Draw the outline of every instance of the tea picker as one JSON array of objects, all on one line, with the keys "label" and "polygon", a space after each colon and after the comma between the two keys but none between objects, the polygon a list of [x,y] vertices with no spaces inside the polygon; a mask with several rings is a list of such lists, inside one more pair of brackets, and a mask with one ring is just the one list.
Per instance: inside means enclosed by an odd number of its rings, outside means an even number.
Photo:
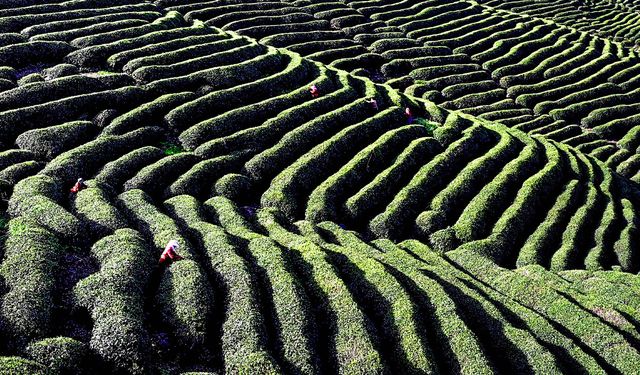
[{"label": "tea picker", "polygon": [[315,85],[311,85],[309,89],[310,92],[312,97],[314,98],[318,98],[320,94],[319,91],[318,87]]},{"label": "tea picker", "polygon": [[80,191],[86,188],[87,188],[87,186],[83,179],[84,178],[78,178],[77,182],[75,184],[71,189],[71,193],[77,194]]},{"label": "tea picker", "polygon": [[180,255],[175,252],[179,247],[179,243],[175,240],[171,240],[166,246],[159,260],[159,265],[164,265],[168,267],[174,262],[183,259]]},{"label": "tea picker", "polygon": [[405,116],[407,119],[407,123],[409,124],[413,123],[414,118],[411,109],[408,107],[406,107],[405,110]]},{"label": "tea picker", "polygon": [[371,106],[373,110],[377,111],[379,108],[377,101],[373,98],[369,98],[367,101]]}]

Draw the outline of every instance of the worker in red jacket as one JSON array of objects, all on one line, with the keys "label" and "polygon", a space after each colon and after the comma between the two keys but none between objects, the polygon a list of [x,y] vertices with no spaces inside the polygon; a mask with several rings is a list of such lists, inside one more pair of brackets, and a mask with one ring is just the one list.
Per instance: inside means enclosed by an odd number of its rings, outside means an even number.
[{"label": "worker in red jacket", "polygon": [[311,87],[310,85],[310,92],[313,98],[318,98],[320,94],[319,91],[318,87],[316,85],[312,85]]},{"label": "worker in red jacket", "polygon": [[410,124],[412,123],[414,118],[411,109],[408,107],[406,107],[405,110],[405,116],[407,119],[407,123]]},{"label": "worker in red jacket", "polygon": [[84,189],[88,187],[87,186],[82,178],[78,178],[77,182],[75,184],[71,189],[70,191],[75,194]]},{"label": "worker in red jacket", "polygon": [[175,262],[180,260],[184,258],[175,252],[179,246],[178,242],[175,240],[171,240],[166,246],[159,260],[159,265],[164,265],[168,267],[174,262]]}]

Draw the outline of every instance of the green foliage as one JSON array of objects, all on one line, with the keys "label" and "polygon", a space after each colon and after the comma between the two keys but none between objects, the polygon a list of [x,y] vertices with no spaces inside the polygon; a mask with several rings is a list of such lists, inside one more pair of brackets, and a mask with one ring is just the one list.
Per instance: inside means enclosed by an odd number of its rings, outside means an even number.
[{"label": "green foliage", "polygon": [[430,121],[424,118],[419,117],[414,119],[413,123],[424,126],[427,131],[427,133],[429,136],[433,135],[434,129],[438,128],[439,124],[432,121]]},{"label": "green foliage", "polygon": [[152,238],[156,257],[170,240],[177,240],[180,246],[179,253],[184,259],[172,265],[162,276],[158,293],[155,298],[156,307],[160,313],[161,319],[174,331],[181,348],[199,348],[204,344],[211,315],[210,287],[201,267],[195,260],[196,255],[192,246],[180,233],[179,227],[172,219],[161,212],[152,202],[151,198],[141,190],[134,189],[121,194],[118,198],[120,208],[140,227],[145,229],[144,234]]},{"label": "green foliage", "polygon": [[[147,244],[136,231],[129,229],[121,229],[97,242],[92,248],[92,253],[98,260],[101,266],[98,272],[80,281],[75,287],[74,294],[79,304],[87,308],[93,317],[94,323],[90,345],[97,353],[113,367],[132,373],[141,373],[149,369],[150,343],[149,336],[144,324],[143,302],[149,276],[155,260],[151,255]],[[113,255],[113,248],[118,248],[118,253]]]},{"label": "green foliage", "polygon": [[57,275],[60,270],[60,261],[62,253],[62,247],[59,241],[53,234],[29,220],[23,219],[12,219],[9,224],[9,230],[5,245],[4,261],[0,265],[0,274],[8,288],[8,292],[3,297],[0,309],[0,316],[3,322],[4,335],[13,339],[9,343],[19,346],[35,339],[45,337],[53,328],[53,316],[55,305]]},{"label": "green foliage", "polygon": [[183,147],[181,145],[172,143],[170,142],[161,142],[159,147],[163,150],[164,154],[168,156],[174,155],[185,151]]},{"label": "green foliage", "polygon": [[50,372],[57,374],[82,374],[87,367],[89,359],[89,352],[86,344],[67,337],[55,337],[41,340],[32,343],[25,349],[29,356],[35,361],[46,365]]},{"label": "green foliage", "polygon": [[52,374],[45,365],[29,360],[19,357],[12,357],[2,356],[0,359],[0,373],[11,375],[31,374],[36,375],[48,375]]},{"label": "green foliage", "polygon": [[[0,357],[0,373],[280,373],[380,374],[385,373],[638,373],[640,339],[635,318],[640,310],[637,251],[640,196],[638,104],[640,79],[636,52],[593,32],[629,42],[637,38],[632,6],[583,8],[571,2],[552,5],[520,1],[440,2],[231,2],[84,0],[44,3],[34,0],[7,0],[0,3],[0,171],[0,195],[9,201],[0,211],[0,324],[3,355],[28,357]],[[169,240],[178,241],[181,260],[158,268],[158,257]],[[88,179],[86,189],[71,195],[69,189],[79,176]],[[408,106],[416,116],[410,125],[402,110]],[[319,88],[319,96],[309,94],[310,85]],[[581,14],[598,13],[585,22]]]}]

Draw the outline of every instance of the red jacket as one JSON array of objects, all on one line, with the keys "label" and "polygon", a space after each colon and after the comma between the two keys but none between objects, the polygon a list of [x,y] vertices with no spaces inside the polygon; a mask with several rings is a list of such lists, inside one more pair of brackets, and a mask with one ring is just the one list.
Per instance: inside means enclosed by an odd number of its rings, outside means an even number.
[{"label": "red jacket", "polygon": [[173,246],[168,246],[163,252],[160,258],[159,263],[160,265],[167,263],[167,265],[169,265],[174,262],[183,259],[183,257],[182,257],[176,253]]},{"label": "red jacket", "polygon": [[83,189],[86,188],[86,184],[85,184],[82,182],[77,182],[71,189],[70,191],[73,193],[77,193]]},{"label": "red jacket", "polygon": [[310,88],[310,92],[313,98],[315,98],[319,97],[319,90],[316,85],[312,85]]}]

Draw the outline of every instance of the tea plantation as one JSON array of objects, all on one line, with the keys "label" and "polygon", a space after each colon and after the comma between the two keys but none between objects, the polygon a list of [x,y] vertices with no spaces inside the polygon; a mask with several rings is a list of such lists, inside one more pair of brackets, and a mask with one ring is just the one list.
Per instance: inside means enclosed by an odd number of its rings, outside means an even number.
[{"label": "tea plantation", "polygon": [[[4,0],[0,2],[0,374],[640,374],[640,122],[640,6],[631,0],[418,0],[271,0]],[[161,267],[158,262],[168,242],[177,240],[180,259]]]}]

